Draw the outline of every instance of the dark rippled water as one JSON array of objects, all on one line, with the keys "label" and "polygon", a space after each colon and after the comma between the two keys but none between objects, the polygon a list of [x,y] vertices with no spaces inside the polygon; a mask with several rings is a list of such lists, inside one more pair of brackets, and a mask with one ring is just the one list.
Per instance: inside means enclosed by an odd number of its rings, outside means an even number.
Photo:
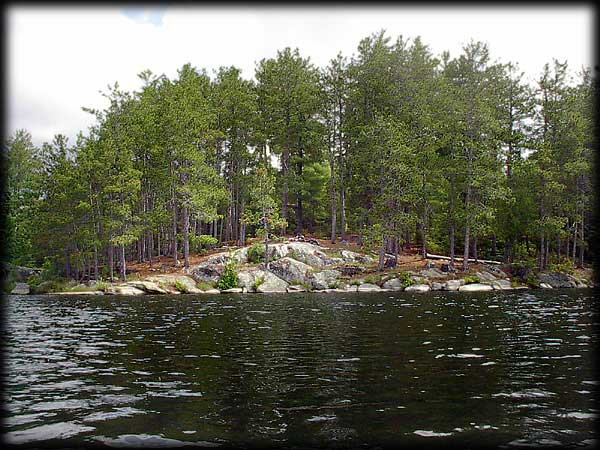
[{"label": "dark rippled water", "polygon": [[152,447],[184,445],[354,447],[451,444],[516,448],[524,445],[595,447],[597,377],[593,371],[596,342],[591,290],[542,290],[464,294],[454,293],[317,294],[117,297],[10,296],[5,298],[8,340],[6,344],[6,442],[27,445],[93,445]]}]

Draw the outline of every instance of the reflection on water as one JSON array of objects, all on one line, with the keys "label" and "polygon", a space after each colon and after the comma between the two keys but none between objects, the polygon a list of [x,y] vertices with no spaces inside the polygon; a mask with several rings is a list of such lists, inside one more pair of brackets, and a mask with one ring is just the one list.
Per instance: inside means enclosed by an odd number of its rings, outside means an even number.
[{"label": "reflection on water", "polygon": [[597,379],[593,373],[594,325],[591,290],[548,290],[527,292],[457,293],[373,293],[258,295],[106,297],[8,296],[6,312],[7,324],[6,441],[15,444],[59,443],[69,445],[92,443],[116,447],[144,447],[265,445],[346,447],[375,445],[451,443],[500,446],[508,448],[561,445],[578,447],[595,445]]}]

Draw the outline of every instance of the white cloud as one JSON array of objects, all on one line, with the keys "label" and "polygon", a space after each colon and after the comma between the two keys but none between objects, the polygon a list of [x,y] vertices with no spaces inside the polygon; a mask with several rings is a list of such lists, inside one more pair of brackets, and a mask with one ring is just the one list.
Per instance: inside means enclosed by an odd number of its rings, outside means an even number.
[{"label": "white cloud", "polygon": [[276,51],[286,46],[297,47],[317,65],[323,66],[340,51],[348,57],[355,52],[360,39],[383,28],[394,39],[401,34],[406,38],[420,36],[436,55],[448,49],[454,57],[471,38],[489,43],[492,57],[504,62],[517,61],[530,80],[536,79],[546,61],[567,59],[573,70],[592,63],[592,8],[487,8],[478,10],[429,8],[279,8],[179,8],[131,10],[79,8],[13,8],[8,11],[8,132],[24,127],[29,130],[38,144],[60,132],[74,139],[78,131],[87,129],[94,117],[80,110],[82,106],[103,108],[106,100],[97,92],[116,81],[126,90],[139,88],[137,74],[145,69],[172,77],[181,66],[188,62],[211,73],[220,66],[234,65],[242,69],[242,76],[252,78],[256,61],[276,55]]}]

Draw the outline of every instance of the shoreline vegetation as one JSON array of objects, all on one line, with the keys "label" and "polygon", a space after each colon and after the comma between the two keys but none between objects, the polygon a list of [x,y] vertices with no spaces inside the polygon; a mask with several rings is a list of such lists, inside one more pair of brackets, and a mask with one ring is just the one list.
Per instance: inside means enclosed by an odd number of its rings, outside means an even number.
[{"label": "shoreline vegetation", "polygon": [[[348,245],[342,245],[337,248],[326,247],[313,237],[310,243],[294,239],[268,243],[268,269],[265,265],[263,242],[258,241],[249,246],[220,249],[201,258],[187,269],[163,266],[163,271],[143,265],[137,267],[138,271],[131,273],[127,282],[92,281],[84,283],[50,280],[43,281],[42,270],[14,267],[9,268],[17,282],[11,290],[12,294],[112,295],[249,293],[340,292],[375,292],[398,291],[416,292],[441,291],[483,291],[537,288],[582,288],[593,287],[593,273],[589,268],[567,273],[556,271],[539,272],[520,264],[506,265],[496,261],[474,261],[469,272],[456,272],[440,255],[424,258],[420,255],[402,255],[396,262],[395,266],[381,271],[377,267],[376,254],[364,254],[347,249]],[[395,255],[385,254],[389,267]]]},{"label": "shoreline vegetation", "polygon": [[407,291],[446,289],[468,290],[528,286],[590,286],[595,224],[592,201],[595,184],[592,167],[596,139],[593,101],[598,84],[590,67],[572,76],[567,63],[554,60],[543,67],[534,82],[529,82],[514,63],[494,60],[488,45],[471,40],[458,55],[434,54],[419,37],[392,39],[383,30],[361,40],[352,56],[337,55],[326,67],[317,67],[297,49],[286,48],[256,63],[254,78],[243,78],[238,67],[221,67],[212,74],[185,63],[173,78],[144,71],[139,74],[139,89],[126,92],[116,82],[103,94],[108,105],[105,109],[82,108],[95,118],[94,124],[71,143],[62,133],[38,147],[27,130],[17,130],[1,147],[8,167],[4,200],[6,261],[16,267],[40,267],[24,278],[9,269],[3,292],[27,285],[34,291],[88,291],[91,286],[104,293],[262,291],[403,289]]}]

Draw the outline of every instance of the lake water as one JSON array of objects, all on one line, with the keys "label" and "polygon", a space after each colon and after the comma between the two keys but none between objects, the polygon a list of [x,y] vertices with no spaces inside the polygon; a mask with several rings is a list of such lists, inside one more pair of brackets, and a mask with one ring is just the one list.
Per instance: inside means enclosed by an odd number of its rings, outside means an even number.
[{"label": "lake water", "polygon": [[8,296],[4,299],[6,327],[5,440],[11,444],[77,446],[171,447],[180,445],[223,446],[366,448],[399,444],[433,446],[449,444],[512,448],[538,446],[594,447],[596,443],[598,378],[594,370],[596,339],[592,289],[480,292],[476,293],[351,293],[264,295],[256,294],[201,296],[188,295],[127,297],[111,296]]}]

